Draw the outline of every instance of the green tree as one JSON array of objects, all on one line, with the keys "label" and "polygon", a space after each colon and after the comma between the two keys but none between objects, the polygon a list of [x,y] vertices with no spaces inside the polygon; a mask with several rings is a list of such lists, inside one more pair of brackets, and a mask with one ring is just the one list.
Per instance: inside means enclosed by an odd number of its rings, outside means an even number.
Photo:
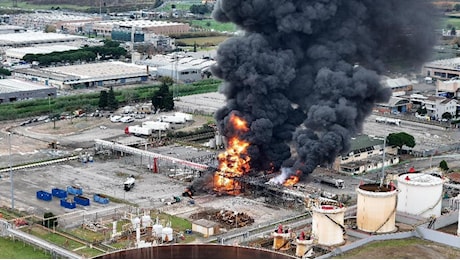
[{"label": "green tree", "polygon": [[448,112],[446,112],[442,114],[442,118],[444,119],[448,119],[448,120],[452,119],[452,114]]},{"label": "green tree", "polygon": [[100,93],[99,99],[99,103],[98,106],[103,109],[107,107],[108,105],[108,95],[107,91],[103,90]]},{"label": "green tree", "polygon": [[449,169],[447,162],[444,160],[442,160],[439,164],[439,168],[443,170],[444,171],[448,171]]},{"label": "green tree", "polygon": [[53,123],[53,129],[56,129],[56,120],[57,122],[60,118],[60,114],[56,113],[55,113],[51,115],[50,118],[50,119]]},{"label": "green tree", "polygon": [[169,91],[169,86],[171,86],[173,82],[171,78],[169,77],[163,77],[161,81],[162,83],[160,87],[157,91],[155,91],[153,96],[151,100],[152,100],[152,105],[154,106],[155,112],[159,110],[167,110],[165,111],[173,110],[174,108],[173,94]]},{"label": "green tree", "polygon": [[420,115],[425,115],[427,114],[427,110],[426,107],[422,107],[418,108],[416,112]]},{"label": "green tree", "polygon": [[107,104],[108,108],[112,110],[116,110],[118,107],[118,102],[115,96],[115,94],[113,88],[114,87],[110,87],[110,89],[107,96]]},{"label": "green tree", "polygon": [[456,36],[456,28],[454,27],[452,27],[450,34],[452,36]]},{"label": "green tree", "polygon": [[460,4],[455,4],[454,7],[455,11],[460,11]]},{"label": "green tree", "polygon": [[392,146],[396,146],[400,149],[405,145],[412,148],[416,145],[415,140],[413,136],[407,133],[403,132],[398,132],[400,133],[392,133],[388,135],[387,140],[387,144]]}]

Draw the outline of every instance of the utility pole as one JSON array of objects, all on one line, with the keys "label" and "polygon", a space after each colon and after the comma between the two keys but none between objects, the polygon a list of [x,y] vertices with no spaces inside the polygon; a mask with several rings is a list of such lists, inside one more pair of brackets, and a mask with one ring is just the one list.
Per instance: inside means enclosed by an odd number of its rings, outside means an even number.
[{"label": "utility pole", "polygon": [[8,132],[9,142],[9,170],[10,174],[11,188],[11,207],[13,211],[14,209],[14,189],[13,174],[12,170],[11,153],[11,132]]},{"label": "utility pole", "polygon": [[382,170],[380,184],[380,188],[383,184],[383,183],[385,176],[385,157],[386,141],[386,137],[384,137],[383,142],[384,140],[383,149],[383,153],[382,166]]}]

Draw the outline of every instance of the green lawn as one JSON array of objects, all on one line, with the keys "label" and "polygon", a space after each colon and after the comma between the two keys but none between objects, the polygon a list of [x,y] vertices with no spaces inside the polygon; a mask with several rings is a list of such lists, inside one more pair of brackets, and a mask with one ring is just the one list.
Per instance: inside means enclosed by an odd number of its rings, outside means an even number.
[{"label": "green lawn", "polygon": [[[38,5],[32,4],[22,1],[17,1],[17,7],[19,8],[32,10],[36,9],[45,10],[53,8],[59,7],[62,9],[84,10],[85,10],[91,7],[88,6],[77,5],[61,4],[57,4],[53,5],[49,4]],[[0,0],[0,5],[3,7],[13,7],[13,1],[9,0]]]},{"label": "green lawn", "polygon": [[52,259],[51,255],[40,249],[35,249],[34,247],[27,244],[21,241],[17,240],[13,241],[12,239],[0,237],[0,259]]},{"label": "green lawn", "polygon": [[49,242],[57,245],[68,250],[73,250],[81,247],[85,245],[57,234],[51,233],[39,227],[32,227],[30,231],[30,234],[36,236]]},{"label": "green lawn", "polygon": [[212,19],[206,19],[204,20],[194,20],[191,22],[193,27],[199,27],[204,29],[208,29],[220,32],[235,32],[237,29],[236,25],[232,23],[221,23],[216,21]]},{"label": "green lawn", "polygon": [[181,42],[187,45],[188,46],[193,46],[195,42],[199,46],[204,46],[202,45],[209,46],[216,46],[227,39],[229,37],[225,36],[213,36],[209,37],[205,37],[189,38],[177,39],[176,42]]},{"label": "green lawn", "polygon": [[172,11],[172,6],[170,5],[175,4],[176,6],[176,10],[180,10],[189,11],[191,6],[194,5],[201,5],[201,0],[194,0],[190,1],[179,1],[167,2],[161,7],[156,9],[156,11],[160,11],[167,12]]}]

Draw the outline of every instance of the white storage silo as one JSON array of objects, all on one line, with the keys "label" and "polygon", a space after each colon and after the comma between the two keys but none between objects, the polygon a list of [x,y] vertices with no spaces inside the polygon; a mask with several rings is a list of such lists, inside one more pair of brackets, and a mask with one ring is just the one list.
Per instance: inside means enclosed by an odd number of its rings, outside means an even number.
[{"label": "white storage silo", "polygon": [[399,189],[397,210],[402,212],[420,216],[427,218],[434,215],[438,218],[441,214],[443,191],[443,187],[444,179],[429,174],[417,173],[411,173],[409,174],[404,174],[398,177],[398,189]]},{"label": "white storage silo", "polygon": [[321,205],[317,206],[313,206],[312,209],[313,214],[312,219],[312,236],[316,239],[318,244],[328,246],[338,245],[344,243],[344,214],[347,208],[334,205]]},{"label": "white storage silo", "polygon": [[160,223],[159,225],[159,220],[157,216],[156,222],[152,227],[152,233],[153,237],[158,238],[162,237],[163,227]]},{"label": "white storage silo", "polygon": [[149,215],[145,215],[141,217],[141,224],[143,228],[145,228],[151,225],[152,221],[150,216]]},{"label": "white storage silo", "polygon": [[169,242],[173,240],[173,230],[170,226],[166,226],[168,227],[163,228],[162,233],[162,238],[163,242]]},{"label": "white storage silo", "polygon": [[379,184],[363,184],[356,189],[357,193],[357,216],[356,220],[358,229],[366,232],[377,233],[387,233],[396,231],[395,220],[396,207],[398,190],[393,187],[380,186]]},{"label": "white storage silo", "polygon": [[131,220],[133,228],[137,228],[139,226],[140,228],[140,221],[141,221],[139,217],[136,217]]}]

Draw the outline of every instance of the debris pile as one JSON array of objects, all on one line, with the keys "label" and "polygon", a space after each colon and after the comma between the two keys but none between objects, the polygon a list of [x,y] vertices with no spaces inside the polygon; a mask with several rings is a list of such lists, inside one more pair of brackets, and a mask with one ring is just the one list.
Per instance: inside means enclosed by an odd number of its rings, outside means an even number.
[{"label": "debris pile", "polygon": [[251,224],[254,223],[254,219],[247,214],[245,213],[240,213],[232,211],[226,210],[221,210],[215,214],[215,220],[221,223],[229,226],[238,227],[243,227]]}]

